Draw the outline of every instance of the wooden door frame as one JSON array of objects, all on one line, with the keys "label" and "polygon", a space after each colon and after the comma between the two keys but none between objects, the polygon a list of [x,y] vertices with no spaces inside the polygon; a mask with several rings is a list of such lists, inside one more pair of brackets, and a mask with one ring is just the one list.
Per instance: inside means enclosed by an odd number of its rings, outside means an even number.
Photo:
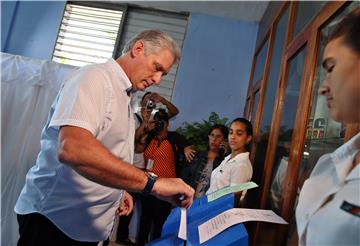
[{"label": "wooden door frame", "polygon": [[[263,175],[263,186],[260,195],[260,208],[265,208],[271,181],[271,176],[275,154],[283,107],[283,102],[285,94],[287,78],[289,66],[289,62],[306,44],[306,50],[305,62],[302,74],[299,97],[302,99],[301,104],[298,100],[294,129],[296,129],[293,134],[291,143],[289,160],[292,164],[287,171],[285,182],[285,193],[282,202],[281,211],[281,215],[285,220],[289,221],[295,204],[297,180],[301,161],[306,132],[307,122],[311,107],[312,94],[316,81],[314,81],[316,70],[316,66],[318,49],[319,33],[320,27],[338,11],[347,2],[329,2],[322,8],[316,16],[299,35],[292,39],[296,16],[297,6],[297,2],[292,2],[290,8],[285,45],[285,51],[283,55],[281,63],[279,87],[276,98],[265,162],[264,165],[264,171],[267,175]],[[280,239],[283,245],[286,242],[287,226],[277,226],[275,241],[278,243]],[[360,128],[359,123],[353,126],[346,127],[346,139],[358,132]],[[264,97],[259,101],[259,111],[256,117],[256,127],[259,127],[263,108],[263,103]],[[261,235],[259,222],[257,223],[253,240],[251,245],[256,245],[257,240]],[[277,23],[274,21],[270,26],[270,30],[274,33],[274,28]],[[261,90],[262,98],[266,89],[263,84]],[[280,11],[276,16],[277,20],[281,17],[282,12]]]},{"label": "wooden door frame", "polygon": [[[301,102],[298,102],[294,128],[297,130],[293,132],[290,149],[289,162],[288,168],[286,175],[284,186],[284,193],[281,205],[281,215],[286,221],[290,221],[293,213],[297,194],[297,187],[300,167],[303,156],[304,146],[306,138],[306,130],[309,116],[311,112],[311,105],[313,92],[317,82],[315,78],[317,70],[316,66],[318,59],[319,44],[321,27],[338,11],[344,6],[345,2],[328,2],[321,10],[312,22],[290,45],[287,52],[288,56],[288,59],[291,59],[291,55],[297,53],[298,49],[306,45],[307,49],[300,90],[299,98],[301,98]],[[285,245],[288,231],[288,226],[277,226],[275,242]]]}]

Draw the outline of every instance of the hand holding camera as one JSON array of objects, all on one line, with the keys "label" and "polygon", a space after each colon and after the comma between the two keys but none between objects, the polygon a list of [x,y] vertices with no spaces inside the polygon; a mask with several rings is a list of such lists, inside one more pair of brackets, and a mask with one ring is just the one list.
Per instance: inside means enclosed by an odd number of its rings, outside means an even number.
[{"label": "hand holding camera", "polygon": [[156,106],[156,104],[153,100],[149,99],[148,101],[147,99],[146,105],[146,109],[149,110],[153,110]]},{"label": "hand holding camera", "polygon": [[160,133],[161,132],[167,127],[168,121],[169,120],[167,112],[163,109],[159,109],[155,114],[153,119],[154,121],[155,127],[154,125],[154,130],[156,133]]},{"label": "hand holding camera", "polygon": [[147,110],[152,110],[156,108],[156,104],[158,103],[162,103],[164,99],[164,98],[159,95],[160,94],[155,93],[151,93],[147,95],[144,101],[145,101],[145,105],[141,105],[144,106],[145,106]]},{"label": "hand holding camera", "polygon": [[[141,112],[143,120],[143,125],[145,126],[146,132],[153,130],[157,133],[164,131],[165,126],[169,118],[169,114],[165,111],[171,111],[172,116],[178,113],[178,109],[174,110],[174,106],[161,96],[156,93],[149,93],[142,99],[141,106]],[[162,104],[168,109],[164,111],[163,107],[157,107],[158,102]],[[156,118],[155,115],[159,113],[160,116]],[[166,116],[163,116],[165,112]]]},{"label": "hand holding camera", "polygon": [[155,109],[154,111],[151,104],[150,107],[147,107],[147,101],[144,106],[141,107],[141,111],[142,121],[141,125],[144,130],[145,133],[150,131],[154,129],[155,125],[153,118],[155,111]]},{"label": "hand holding camera", "polygon": [[150,100],[151,100],[156,103],[163,103],[164,99],[163,97],[156,93],[151,93],[150,96]]},{"label": "hand holding camera", "polygon": [[155,120],[154,124],[155,122],[154,130],[158,133],[162,131],[163,131],[165,124],[165,122],[164,121],[159,119],[160,120]]}]

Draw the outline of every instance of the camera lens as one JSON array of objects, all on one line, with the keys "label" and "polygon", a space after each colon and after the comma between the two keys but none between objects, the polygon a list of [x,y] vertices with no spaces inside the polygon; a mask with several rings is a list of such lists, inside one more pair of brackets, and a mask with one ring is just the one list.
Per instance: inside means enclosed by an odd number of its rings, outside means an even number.
[{"label": "camera lens", "polygon": [[164,128],[164,122],[160,120],[159,120],[155,122],[155,131],[157,132],[161,132]]},{"label": "camera lens", "polygon": [[147,109],[154,109],[155,108],[155,104],[154,101],[150,100],[148,100],[146,106]]}]

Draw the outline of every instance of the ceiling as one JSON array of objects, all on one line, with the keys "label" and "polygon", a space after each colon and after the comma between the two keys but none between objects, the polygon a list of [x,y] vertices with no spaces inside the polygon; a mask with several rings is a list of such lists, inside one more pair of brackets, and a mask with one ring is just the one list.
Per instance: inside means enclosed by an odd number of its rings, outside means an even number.
[{"label": "ceiling", "polygon": [[233,19],[247,21],[260,21],[268,5],[268,1],[110,1],[116,3],[126,3],[139,6],[148,8],[152,8],[169,11],[178,12],[201,13],[205,14]]}]

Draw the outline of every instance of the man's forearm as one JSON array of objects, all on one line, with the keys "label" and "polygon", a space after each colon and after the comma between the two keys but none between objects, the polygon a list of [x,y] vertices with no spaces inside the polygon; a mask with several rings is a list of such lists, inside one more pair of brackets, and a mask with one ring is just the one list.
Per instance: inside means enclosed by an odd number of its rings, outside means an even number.
[{"label": "man's forearm", "polygon": [[139,141],[142,136],[146,133],[147,133],[148,129],[147,128],[147,124],[143,122],[136,130],[135,133],[135,142]]},{"label": "man's forearm", "polygon": [[78,127],[66,126],[61,128],[59,136],[59,160],[63,163],[72,167],[77,172],[88,179],[105,186],[120,189],[125,189],[131,191],[142,191],[147,181],[147,177],[145,173],[128,163],[119,159],[108,150],[88,131]]},{"label": "man's forearm", "polygon": [[[59,160],[65,164],[69,165],[77,172],[88,179],[103,185],[119,189],[123,189],[136,192],[143,191],[148,181],[148,177],[146,173],[117,158],[102,145],[99,141],[95,139],[89,131],[78,127],[70,126],[65,126],[60,129],[59,138]],[[191,204],[193,199],[194,190],[188,186],[179,178],[158,178],[151,189],[151,194],[158,198],[169,202],[174,205],[181,206],[188,208]],[[180,200],[178,198],[179,195],[184,195],[184,199]]]},{"label": "man's forearm", "polygon": [[179,112],[178,108],[173,104],[164,98],[160,102],[166,106],[168,110],[168,114],[169,118],[171,118],[177,115]]}]

